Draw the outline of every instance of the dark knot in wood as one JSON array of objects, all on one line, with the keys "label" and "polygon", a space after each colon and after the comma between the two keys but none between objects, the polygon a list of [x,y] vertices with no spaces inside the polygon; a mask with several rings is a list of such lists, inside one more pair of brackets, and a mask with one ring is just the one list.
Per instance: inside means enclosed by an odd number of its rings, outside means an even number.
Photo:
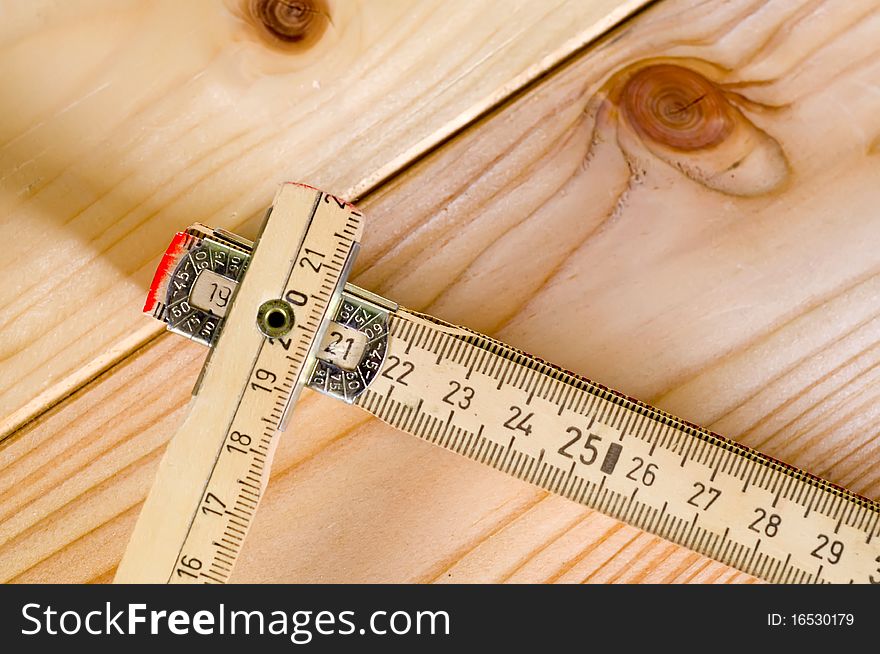
[{"label": "dark knot in wood", "polygon": [[699,73],[691,69],[671,64],[657,64],[641,68],[628,79],[621,90],[620,107],[626,119],[643,139],[649,139],[670,148],[682,151],[687,151],[710,148],[724,141],[732,132],[736,123],[736,111],[719,88]]},{"label": "dark knot in wood", "polygon": [[599,92],[597,123],[600,129],[610,127],[617,130],[617,142],[628,157],[642,169],[650,160],[644,156],[650,154],[696,182],[710,189],[730,195],[751,197],[781,191],[790,179],[791,169],[781,144],[763,128],[752,122],[752,116],[761,115],[765,125],[771,127],[779,108],[754,102],[742,95],[740,88],[722,81],[729,74],[724,69],[709,62],[695,59],[641,60],[616,72]]},{"label": "dark knot in wood", "polygon": [[277,47],[288,49],[299,49],[311,46],[323,35],[330,20],[329,10],[324,0],[245,0],[246,14],[255,25],[265,39]]}]

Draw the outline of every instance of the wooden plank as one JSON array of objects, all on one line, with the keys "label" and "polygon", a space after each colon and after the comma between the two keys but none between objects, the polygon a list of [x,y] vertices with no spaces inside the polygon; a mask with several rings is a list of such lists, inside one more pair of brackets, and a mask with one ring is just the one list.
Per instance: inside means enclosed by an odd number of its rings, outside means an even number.
[{"label": "wooden plank", "polygon": [[10,101],[0,111],[0,236],[5,244],[0,273],[7,280],[0,292],[0,438],[157,334],[157,325],[144,323],[135,309],[170,233],[196,220],[230,228],[263,213],[281,181],[304,179],[348,197],[357,196],[604,31],[640,6],[646,0],[603,0],[587,3],[555,0],[551,2],[442,0],[402,1],[301,0],[302,11],[286,10],[287,0],[249,0],[173,2],[97,0],[83,4],[27,3],[6,7],[0,34],[0,77]]},{"label": "wooden plank", "polygon": [[[880,292],[875,255],[880,244],[874,213],[880,132],[879,3],[741,2],[719,4],[664,1],[528,93],[467,131],[370,197],[357,283],[454,322],[463,322],[873,497],[880,495],[879,383]],[[371,581],[744,582],[751,578],[384,427],[356,409],[305,393],[293,421],[310,427],[282,439],[266,498],[236,572],[236,581]],[[168,335],[157,340],[26,428],[0,450],[0,566],[3,578],[17,581],[110,580],[165,441],[178,423],[205,351]],[[717,144],[699,147],[718,114],[735,124]],[[669,90],[674,105],[654,105],[642,95],[648,82]],[[659,62],[676,67],[626,77]]]}]

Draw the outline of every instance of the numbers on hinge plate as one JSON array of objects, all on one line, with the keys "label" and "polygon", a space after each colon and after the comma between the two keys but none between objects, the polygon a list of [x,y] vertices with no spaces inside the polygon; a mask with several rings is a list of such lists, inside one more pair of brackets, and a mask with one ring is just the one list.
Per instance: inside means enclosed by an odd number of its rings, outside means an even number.
[{"label": "numbers on hinge plate", "polygon": [[331,341],[323,351],[332,355],[337,354],[337,347],[344,343],[345,350],[344,355],[343,353],[340,359],[347,360],[350,354],[355,341],[353,337],[344,338],[344,335],[338,331],[331,331],[330,335]]},{"label": "numbers on hinge plate", "polygon": [[221,308],[225,307],[227,304],[232,292],[232,288],[228,286],[221,286],[216,283],[211,283],[212,290],[210,296],[210,301]]}]

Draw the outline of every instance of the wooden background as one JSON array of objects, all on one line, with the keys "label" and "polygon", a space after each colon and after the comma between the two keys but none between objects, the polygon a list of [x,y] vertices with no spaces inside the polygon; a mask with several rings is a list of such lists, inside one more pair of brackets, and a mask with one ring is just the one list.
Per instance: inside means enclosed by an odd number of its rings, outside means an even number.
[{"label": "wooden background", "polygon": [[[475,328],[877,499],[880,491],[880,0],[693,0],[564,2],[350,0],[186,2],[43,1],[5,5],[0,35],[0,234],[0,436],[0,579],[19,582],[110,581],[168,438],[180,422],[205,352],[138,314],[152,271],[172,232],[196,220],[251,234],[281,180],[301,180],[360,201],[369,221],[354,281],[414,308]],[[358,410],[306,392],[275,459],[270,487],[234,576],[235,581],[752,582],[748,576],[388,428]]]}]

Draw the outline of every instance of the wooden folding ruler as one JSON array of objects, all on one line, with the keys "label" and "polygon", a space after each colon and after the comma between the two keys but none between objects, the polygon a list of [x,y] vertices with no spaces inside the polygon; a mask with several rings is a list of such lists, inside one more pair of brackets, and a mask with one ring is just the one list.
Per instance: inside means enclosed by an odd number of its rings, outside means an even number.
[{"label": "wooden folding ruler", "polygon": [[362,216],[352,205],[309,186],[284,184],[255,244],[224,231],[196,225],[174,237],[157,272],[144,310],[167,323],[168,329],[211,347],[186,420],[171,440],[116,576],[116,582],[219,583],[228,580],[267,483],[273,452],[303,385],[366,410],[395,427],[769,581],[787,583],[880,583],[880,504],[470,330],[398,307],[394,303],[345,282],[360,238]]}]

